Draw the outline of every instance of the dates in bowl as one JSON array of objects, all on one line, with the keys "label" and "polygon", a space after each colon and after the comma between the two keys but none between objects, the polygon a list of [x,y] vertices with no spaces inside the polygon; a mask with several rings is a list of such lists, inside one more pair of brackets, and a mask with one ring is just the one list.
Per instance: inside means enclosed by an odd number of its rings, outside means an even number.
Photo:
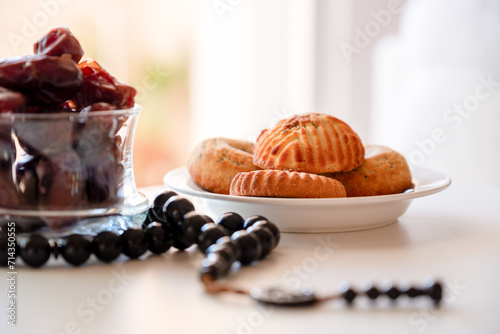
[{"label": "dates in bowl", "polygon": [[0,59],[0,217],[4,220],[13,217],[38,217],[45,221],[64,225],[73,224],[73,218],[109,213],[115,215],[124,210],[128,212],[142,212],[148,201],[136,192],[132,166],[132,139],[141,109],[134,101],[136,90],[132,87],[120,82],[108,72],[93,58],[81,60],[84,52],[78,40],[66,27],[57,27],[41,37],[34,45],[34,54],[18,57]]}]

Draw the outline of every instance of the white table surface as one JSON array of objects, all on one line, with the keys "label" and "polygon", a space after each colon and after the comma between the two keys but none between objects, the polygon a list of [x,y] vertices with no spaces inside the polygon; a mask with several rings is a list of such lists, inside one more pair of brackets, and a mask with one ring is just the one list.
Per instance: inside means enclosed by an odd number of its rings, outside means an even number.
[{"label": "white table surface", "polygon": [[[445,283],[443,308],[434,309],[424,300],[414,303],[402,303],[396,308],[382,302],[372,306],[360,299],[356,306],[350,309],[337,302],[305,308],[274,308],[262,306],[242,296],[213,297],[205,293],[198,279],[198,271],[202,257],[196,248],[183,252],[170,251],[162,256],[146,256],[138,260],[128,261],[124,258],[108,265],[93,260],[79,268],[68,267],[60,261],[37,270],[17,265],[17,327],[8,326],[6,316],[0,317],[0,333],[292,333],[471,333],[500,333],[500,188],[461,184],[456,181],[442,193],[414,200],[406,214],[396,223],[385,227],[366,231],[326,234],[283,234],[281,243],[269,258],[251,267],[245,267],[229,276],[227,282],[245,288],[277,284],[293,286],[299,283],[314,287],[318,294],[335,292],[340,281],[348,281],[359,287],[367,278],[379,283],[386,281],[420,283],[429,275],[439,278]],[[0,304],[6,315],[7,300],[7,269],[1,267],[0,288]],[[151,194],[162,188],[144,189]]]}]

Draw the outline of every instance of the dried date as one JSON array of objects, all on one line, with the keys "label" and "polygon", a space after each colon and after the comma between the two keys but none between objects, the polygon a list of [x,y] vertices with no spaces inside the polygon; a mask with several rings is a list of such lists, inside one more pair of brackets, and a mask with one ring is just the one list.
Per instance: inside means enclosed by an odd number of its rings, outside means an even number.
[{"label": "dried date", "polygon": [[25,96],[21,93],[14,91],[8,89],[4,87],[0,87],[0,114],[5,113],[26,113],[26,100]]},{"label": "dried date", "polygon": [[98,102],[104,102],[112,105],[118,108],[131,108],[134,104],[134,98],[136,94],[136,90],[132,87],[124,84],[120,82],[110,74],[96,62],[94,58],[90,58],[78,64],[83,74],[83,87],[75,96],[71,98],[71,102],[76,108],[80,109]]},{"label": "dried date", "polygon": [[14,209],[19,207],[20,200],[17,195],[11,172],[10,166],[9,164],[9,168],[4,168],[0,169],[0,208],[12,208]]},{"label": "dried date", "polygon": [[58,209],[64,210],[67,209],[81,209],[85,208],[85,172],[81,161],[77,153],[73,151],[67,151],[54,156],[41,158],[36,167],[36,171],[38,182],[39,209]]},{"label": "dried date", "polygon": [[115,160],[115,156],[105,151],[101,151],[100,154],[88,156],[83,160],[85,165],[86,177],[87,199],[90,206],[94,205],[111,204],[116,203],[120,185],[120,181],[122,178],[119,170],[119,163]]},{"label": "dried date", "polygon": [[61,104],[52,104],[35,106],[31,106],[27,108],[27,112],[30,113],[35,113],[39,114],[46,113],[56,113],[73,112],[73,111],[67,104],[63,103]]},{"label": "dried date", "polygon": [[100,111],[117,110],[117,107],[109,103],[103,102],[97,102],[83,108],[82,108],[80,112],[83,114],[83,113],[87,113],[93,111]]},{"label": "dried date", "polygon": [[12,58],[0,60],[0,86],[23,93],[27,96],[29,105],[52,104],[61,103],[69,99],[73,96],[82,88],[83,82],[82,72],[72,59],[69,54],[65,54],[60,57],[56,57],[44,55],[36,55]]},{"label": "dried date", "polygon": [[40,159],[30,155],[24,154],[16,161],[13,168],[14,170],[14,177],[17,195],[21,201],[20,209],[32,209],[38,207],[38,181],[36,172],[36,168]]},{"label": "dried date", "polygon": [[66,53],[71,55],[74,62],[78,63],[81,59],[84,53],[84,51],[76,37],[65,27],[58,27],[53,29],[48,33],[39,39],[34,45],[34,53],[52,56],[60,56]]},{"label": "dried date", "polygon": [[73,144],[74,128],[76,122],[72,122],[67,118],[60,118],[48,119],[41,118],[39,119],[18,119],[13,125],[13,131],[23,149],[29,154],[36,156],[52,156],[70,150]]},{"label": "dried date", "polygon": [[0,170],[5,171],[10,170],[10,166],[15,156],[15,146],[11,138],[12,127],[10,118],[1,116],[3,114],[22,112],[26,112],[26,104],[25,97],[20,93],[9,90],[0,86]]},{"label": "dried date", "polygon": [[77,126],[74,145],[76,150],[82,158],[94,155],[99,154],[103,151],[111,152],[114,145],[115,135],[118,125],[118,120],[109,116],[104,116],[99,118],[91,117],[83,122],[81,119]]},{"label": "dried date", "polygon": [[[0,138],[0,172],[6,171],[10,171],[12,162],[15,159],[16,151],[14,143],[9,139],[11,138]],[[2,127],[2,125],[0,125],[0,130]]]}]

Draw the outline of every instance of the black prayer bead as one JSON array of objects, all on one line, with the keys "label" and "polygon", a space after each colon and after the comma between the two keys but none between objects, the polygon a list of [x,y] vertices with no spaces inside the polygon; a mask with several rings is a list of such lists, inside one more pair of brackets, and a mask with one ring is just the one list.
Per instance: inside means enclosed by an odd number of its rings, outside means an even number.
[{"label": "black prayer bead", "polygon": [[437,307],[441,303],[443,292],[442,285],[438,282],[431,282],[423,289],[423,293],[430,297],[434,302]]},{"label": "black prayer bead", "polygon": [[272,223],[267,220],[260,220],[255,222],[250,226],[262,226],[268,228],[273,234],[276,240],[275,244],[274,248],[275,247],[279,244],[280,238],[280,232],[276,225]]},{"label": "black prayer bead", "polygon": [[402,294],[406,295],[410,298],[414,298],[422,295],[422,291],[414,287],[408,287],[408,288],[401,291],[402,293]]},{"label": "black prayer bead", "polygon": [[142,228],[144,229],[148,227],[147,226],[153,222],[157,221],[157,219],[153,212],[153,208],[149,208],[146,215],[145,219],[142,224]]},{"label": "black prayer bead", "polygon": [[214,253],[218,253],[221,256],[231,265],[237,261],[239,260],[237,255],[234,249],[231,245],[230,243],[223,243],[219,244],[217,243],[212,245],[206,250],[206,254]]},{"label": "black prayer bead", "polygon": [[166,232],[172,236],[173,244],[172,246],[177,249],[181,251],[182,251],[188,248],[194,244],[191,242],[187,242],[183,237],[183,233],[181,228],[177,225],[166,223],[167,224],[163,224],[163,228],[164,228]]},{"label": "black prayer bead", "polygon": [[259,259],[265,258],[272,250],[276,245],[276,239],[273,234],[271,230],[264,226],[254,225],[249,227],[246,232],[250,234],[256,234],[259,238],[261,242],[262,250],[261,255]]},{"label": "black prayer bead", "polygon": [[19,246],[20,250],[20,256],[26,264],[32,267],[39,267],[46,263],[50,257],[52,250],[50,245],[46,238],[38,234],[32,234],[27,237],[22,239]]},{"label": "black prayer bead", "polygon": [[380,291],[375,287],[371,285],[365,289],[365,293],[367,297],[373,300],[379,297],[380,295]]},{"label": "black prayer bead", "polygon": [[118,258],[122,251],[122,246],[120,242],[120,236],[112,232],[108,231],[103,231],[98,234],[93,240],[91,244],[91,249],[94,255],[101,261],[108,263],[113,261]]},{"label": "black prayer bead", "polygon": [[203,253],[220,238],[229,234],[223,226],[216,225],[213,223],[209,223],[204,225],[201,229],[201,233],[198,239],[198,243],[199,250]]},{"label": "black prayer bead", "polygon": [[178,194],[172,191],[164,191],[155,197],[154,201],[149,211],[148,210],[148,214],[150,217],[151,221],[154,221],[163,220],[163,213],[162,211],[165,204],[171,197],[175,196],[179,195]]},{"label": "black prayer bead", "polygon": [[388,286],[386,290],[383,292],[392,300],[396,300],[400,295],[401,294],[398,288],[394,286]]},{"label": "black prayer bead", "polygon": [[222,255],[215,252],[208,254],[206,258],[202,260],[202,267],[201,274],[207,273],[211,275],[215,279],[219,278],[227,274],[231,267],[231,265]]},{"label": "black prayer bead", "polygon": [[352,288],[346,287],[341,293],[342,298],[345,300],[348,305],[352,305],[353,302],[357,295],[357,294]]},{"label": "black prayer bead", "polygon": [[173,243],[173,235],[165,230],[161,223],[153,222],[147,227],[145,231],[145,235],[146,241],[148,245],[148,249],[155,254],[160,254],[164,253],[169,250]]},{"label": "black prayer bead", "polygon": [[185,215],[189,212],[194,211],[195,209],[192,203],[188,199],[178,196],[172,196],[167,200],[162,208],[162,217],[163,221],[174,225],[179,224],[182,220],[184,215]]},{"label": "black prayer bead", "polygon": [[[184,250],[188,248],[194,244],[192,238],[187,237],[183,234],[186,227],[184,223],[184,217],[182,217],[175,222],[171,221],[162,222],[163,227],[167,233],[171,235],[173,242],[172,246],[179,250]],[[195,212],[191,211],[187,213]]]},{"label": "black prayer bead", "polygon": [[62,256],[66,261],[72,265],[77,266],[81,265],[87,261],[91,254],[91,243],[87,239],[82,236],[78,234],[73,234],[63,238],[60,246],[59,251]]},{"label": "black prayer bead", "polygon": [[239,230],[243,229],[244,222],[245,220],[239,214],[232,212],[227,212],[220,216],[217,222],[218,225],[222,226],[228,231],[229,235],[230,235]]},{"label": "black prayer bead", "polygon": [[249,217],[244,221],[243,228],[241,229],[245,229],[245,230],[254,224],[259,221],[268,221],[265,217],[258,215],[254,215]]},{"label": "black prayer bead", "polygon": [[[240,261],[241,257],[241,248],[238,244],[238,243],[233,240],[232,240],[230,236],[223,236],[216,241],[215,246],[222,247],[229,247],[235,255],[236,259],[235,261]],[[207,249],[206,253],[208,253],[210,248],[208,249]]]},{"label": "black prayer bead", "polygon": [[184,242],[194,244],[192,243],[197,243],[199,237],[201,233],[201,229],[205,224],[209,223],[213,223],[213,221],[209,216],[197,214],[194,210],[185,215],[183,221],[181,225],[182,234],[183,234],[182,238]]},{"label": "black prayer bead", "polygon": [[262,250],[261,242],[258,236],[254,234],[247,234],[243,229],[234,233],[230,238],[237,243],[241,250],[241,255],[240,260],[241,264],[245,265],[250,263],[256,260],[261,256]]},{"label": "black prayer bead", "polygon": [[219,274],[218,271],[217,267],[213,264],[207,263],[203,263],[203,261],[202,260],[202,265],[200,271],[200,276],[204,276],[207,275],[214,279],[217,279]]},{"label": "black prayer bead", "polygon": [[186,243],[177,239],[174,239],[173,246],[173,247],[179,250],[180,251],[182,251],[192,246],[194,244],[190,243]]},{"label": "black prayer bead", "polygon": [[148,249],[148,244],[145,237],[145,233],[139,229],[126,229],[120,237],[120,241],[122,248],[122,252],[127,256],[132,259],[138,258],[145,253]]}]

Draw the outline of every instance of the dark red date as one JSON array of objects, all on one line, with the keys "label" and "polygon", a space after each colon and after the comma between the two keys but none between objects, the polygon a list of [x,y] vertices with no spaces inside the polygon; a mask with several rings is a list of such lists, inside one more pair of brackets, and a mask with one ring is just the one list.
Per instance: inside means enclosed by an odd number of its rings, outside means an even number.
[{"label": "dark red date", "polygon": [[55,209],[83,209],[85,205],[85,187],[84,170],[80,159],[74,151],[68,151],[49,157],[42,157],[39,161],[36,167],[36,172],[38,181],[39,201],[39,208],[52,210]]},{"label": "dark red date", "polygon": [[0,87],[0,114],[5,113],[22,113],[26,112],[26,100],[25,96],[21,93],[13,91],[3,87]]},{"label": "dark red date", "polygon": [[20,200],[17,194],[12,180],[10,171],[0,170],[0,207],[3,208],[14,208],[12,209],[18,208]]},{"label": "dark red date", "polygon": [[18,196],[21,201],[19,209],[25,208],[28,209],[38,206],[38,182],[36,172],[36,168],[40,159],[36,157],[24,154],[16,161],[13,167],[14,171],[14,178]]},{"label": "dark red date", "polygon": [[87,200],[90,205],[101,205],[107,203],[111,204],[116,202],[121,179],[122,175],[118,169],[119,165],[114,156],[105,151],[101,151],[99,154],[88,156],[83,160],[85,165],[87,194]]},{"label": "dark red date", "polygon": [[110,74],[96,62],[94,58],[90,58],[78,64],[83,74],[83,87],[75,96],[71,98],[71,102],[76,108],[81,109],[87,106],[100,102],[104,102],[112,105],[120,109],[133,107],[136,90],[132,87],[124,84],[120,82]]},{"label": "dark red date", "polygon": [[[7,174],[11,169],[11,164],[14,160],[16,155],[16,149],[14,144],[8,136],[7,131],[3,131],[6,133],[0,134],[0,172],[7,171]],[[0,124],[0,131],[2,131],[2,127]]]},{"label": "dark red date", "polygon": [[[125,165],[131,161],[123,161],[123,147],[121,129],[128,116],[94,113],[134,107],[135,89],[118,81],[92,58],[79,63],[84,53],[80,43],[66,27],[58,27],[47,33],[34,44],[35,55],[5,59],[0,59],[0,208],[55,210],[70,210],[113,205],[121,197],[126,196],[123,181]],[[75,113],[68,116],[54,117],[24,116],[12,118],[10,114],[35,114]],[[65,220],[56,223],[65,225]]]},{"label": "dark red date", "polygon": [[22,148],[29,154],[36,156],[51,156],[70,149],[73,141],[75,123],[70,122],[67,118],[60,119],[29,119],[25,120],[19,119],[13,124],[13,130]]},{"label": "dark red date", "polygon": [[31,106],[27,108],[27,112],[30,113],[35,113],[39,114],[46,113],[56,113],[73,112],[73,111],[68,105],[63,103],[64,104],[52,104],[35,106]]},{"label": "dark red date", "polygon": [[0,170],[5,171],[10,169],[10,165],[15,157],[15,146],[11,139],[12,128],[10,119],[7,117],[2,117],[2,114],[5,115],[9,113],[22,113],[26,111],[26,104],[25,97],[20,93],[12,91],[2,87],[0,87]]},{"label": "dark red date", "polygon": [[26,111],[26,101],[24,96],[20,93],[12,91],[2,87],[0,87],[0,171],[10,171],[10,165],[16,154],[15,146],[11,138],[12,127],[10,119],[7,117],[2,117],[2,114],[8,116],[7,113],[22,113]]},{"label": "dark red date", "polygon": [[81,71],[69,54],[65,54],[60,57],[56,57],[44,55],[38,55],[19,57],[2,60],[0,62],[0,86],[23,93],[27,96],[29,105],[52,104],[61,103],[69,99],[77,93],[82,87],[83,83],[83,79]]},{"label": "dark red date", "polygon": [[[111,138],[118,133],[124,123],[128,118],[127,116],[105,115],[99,116],[98,118],[91,115],[89,118],[81,118],[80,123],[79,129],[83,129],[85,131],[96,128],[101,131],[105,131],[107,137]],[[81,115],[95,111],[102,111],[117,110],[117,107],[108,103],[100,102],[88,106],[81,109],[80,114]],[[84,133],[83,137],[87,136]],[[92,131],[95,133],[95,130]]]},{"label": "dark red date", "polygon": [[48,33],[39,39],[34,45],[34,53],[59,57],[65,53],[70,54],[74,62],[78,63],[81,59],[84,53],[84,51],[76,37],[65,27],[59,27],[53,29]]},{"label": "dark red date", "polygon": [[94,111],[102,111],[113,110],[117,110],[117,107],[109,103],[101,102],[97,102],[99,103],[94,103],[91,105],[82,108],[81,113],[89,112]]},{"label": "dark red date", "polygon": [[122,168],[120,165],[122,158],[121,137],[116,133],[122,124],[112,117],[107,116],[105,117],[90,117],[84,122],[79,123],[78,134],[75,138],[75,148],[82,160],[84,166],[87,192],[87,200],[90,205],[98,205],[116,202],[117,194],[122,176]]}]

